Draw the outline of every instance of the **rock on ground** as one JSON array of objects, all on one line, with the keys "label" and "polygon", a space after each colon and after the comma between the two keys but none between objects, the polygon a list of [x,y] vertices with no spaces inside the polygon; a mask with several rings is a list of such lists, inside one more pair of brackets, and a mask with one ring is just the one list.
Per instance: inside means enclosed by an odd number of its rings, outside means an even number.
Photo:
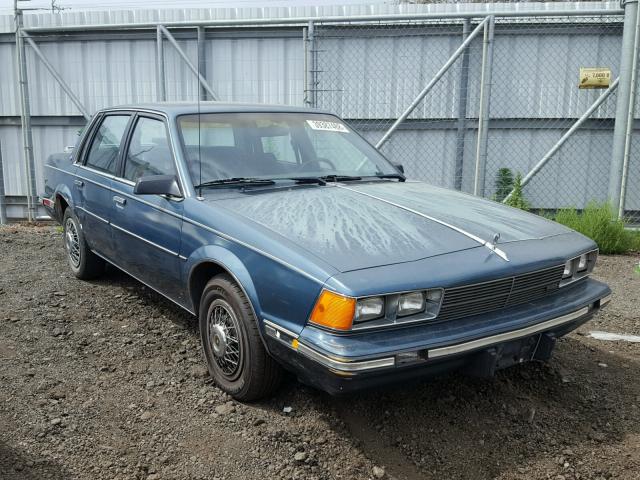
[{"label": "rock on ground", "polygon": [[640,335],[640,276],[632,272],[639,256],[600,257],[595,276],[610,283],[615,293],[610,306],[577,332],[559,341],[554,358],[549,364],[526,364],[499,373],[495,379],[473,379],[454,374],[421,383],[333,398],[288,379],[274,398],[247,406],[233,401],[212,384],[202,359],[196,325],[189,315],[120,271],[110,267],[102,278],[87,283],[73,278],[64,260],[60,232],[54,227],[0,227],[0,479],[265,479],[442,479],[637,479],[640,468],[640,344],[600,341],[586,336],[590,330]]}]

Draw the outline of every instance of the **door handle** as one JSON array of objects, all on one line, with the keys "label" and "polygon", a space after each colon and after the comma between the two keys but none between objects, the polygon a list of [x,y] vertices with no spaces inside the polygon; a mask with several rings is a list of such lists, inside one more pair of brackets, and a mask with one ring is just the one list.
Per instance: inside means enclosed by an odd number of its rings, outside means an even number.
[{"label": "door handle", "polygon": [[80,188],[84,186],[84,182],[81,180],[76,179],[75,181],[74,179],[74,184],[78,187]]},{"label": "door handle", "polygon": [[124,207],[124,206],[126,203],[126,199],[119,196],[114,196],[113,199],[117,206]]}]

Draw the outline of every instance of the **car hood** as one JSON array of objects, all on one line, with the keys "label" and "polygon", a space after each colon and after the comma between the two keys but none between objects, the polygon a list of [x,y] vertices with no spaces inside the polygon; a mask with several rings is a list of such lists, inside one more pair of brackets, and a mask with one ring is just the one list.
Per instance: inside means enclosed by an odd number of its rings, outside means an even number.
[{"label": "car hood", "polygon": [[418,182],[377,181],[368,183],[347,184],[247,190],[230,198],[207,198],[236,215],[280,235],[284,242],[291,242],[342,272],[413,261],[482,246],[482,241],[493,241],[494,235],[499,234],[501,243],[538,239],[569,232],[567,228],[537,216],[472,196]]}]

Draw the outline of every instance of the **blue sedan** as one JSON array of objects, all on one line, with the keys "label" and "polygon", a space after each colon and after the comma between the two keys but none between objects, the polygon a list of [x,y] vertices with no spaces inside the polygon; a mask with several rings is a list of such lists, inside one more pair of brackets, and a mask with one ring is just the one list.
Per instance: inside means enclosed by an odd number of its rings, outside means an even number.
[{"label": "blue sedan", "polygon": [[42,202],[63,225],[65,250],[70,268],[80,280],[100,276],[106,263],[116,266],[196,316],[209,372],[221,389],[240,400],[249,401],[269,395],[277,388],[285,368],[295,373],[301,381],[334,394],[454,370],[485,376],[519,362],[549,359],[557,338],[580,326],[610,300],[610,287],[591,278],[598,251],[593,241],[559,224],[488,200],[406,179],[400,166],[391,163],[341,119],[328,113],[300,108],[212,103],[192,104],[149,104],[106,109],[96,113],[70,156],[50,156]]}]

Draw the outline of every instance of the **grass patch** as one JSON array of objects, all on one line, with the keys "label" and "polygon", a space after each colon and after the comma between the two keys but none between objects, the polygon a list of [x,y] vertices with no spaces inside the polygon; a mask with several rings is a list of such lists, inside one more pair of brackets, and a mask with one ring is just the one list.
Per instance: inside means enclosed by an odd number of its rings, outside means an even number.
[{"label": "grass patch", "polygon": [[560,209],[555,216],[555,221],[560,223],[581,233],[592,239],[597,243],[601,254],[618,254],[640,249],[640,232],[634,232],[626,229],[624,220],[617,219],[609,203],[601,203],[593,202],[588,204],[584,210],[580,212],[573,208]]}]

